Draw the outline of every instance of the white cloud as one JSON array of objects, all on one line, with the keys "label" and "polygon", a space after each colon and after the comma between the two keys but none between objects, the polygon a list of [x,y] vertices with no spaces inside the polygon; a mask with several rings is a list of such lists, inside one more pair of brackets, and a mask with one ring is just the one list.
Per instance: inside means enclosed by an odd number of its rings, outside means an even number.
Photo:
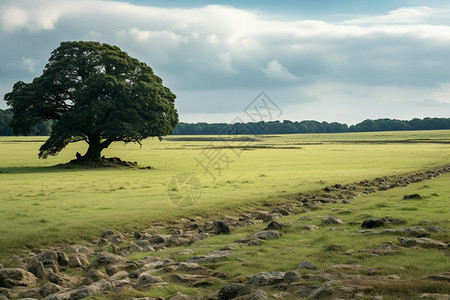
[{"label": "white cloud", "polygon": [[237,71],[233,68],[232,63],[231,54],[228,52],[224,52],[226,53],[219,53],[217,56],[219,64],[224,71],[228,73],[236,73]]},{"label": "white cloud", "polygon": [[23,57],[22,60],[22,66],[31,73],[33,73],[35,70],[36,65],[36,61],[31,58],[28,57],[28,58]]},{"label": "white cloud", "polygon": [[289,80],[297,80],[296,76],[295,76],[289,72],[287,68],[278,62],[279,61],[275,59],[267,63],[267,65],[263,70],[263,71],[267,77],[274,79]]},{"label": "white cloud", "polygon": [[28,20],[28,16],[26,11],[25,10],[15,6],[10,6],[12,7],[7,7],[3,9],[3,13],[1,14],[1,18],[2,26],[5,30],[10,31],[14,30],[14,29],[22,27],[27,25]]},{"label": "white cloud", "polygon": [[346,21],[344,24],[356,24],[360,25],[365,24],[392,24],[411,23],[415,23],[423,21],[428,18],[432,16],[437,10],[424,6],[419,7],[404,7],[394,10],[390,11],[387,15],[373,16],[369,16]]},{"label": "white cloud", "polygon": [[432,99],[437,102],[440,103],[449,104],[449,113],[450,111],[450,83],[446,83],[444,84],[440,84],[438,90],[433,93],[432,95]]}]

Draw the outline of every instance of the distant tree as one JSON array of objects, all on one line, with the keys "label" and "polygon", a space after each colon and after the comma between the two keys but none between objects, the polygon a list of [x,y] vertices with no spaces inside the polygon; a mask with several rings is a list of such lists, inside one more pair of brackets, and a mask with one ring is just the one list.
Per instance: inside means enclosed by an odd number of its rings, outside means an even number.
[{"label": "distant tree", "polygon": [[132,57],[117,47],[96,42],[64,42],[53,51],[42,75],[34,79],[31,83],[18,82],[13,86],[13,91],[5,95],[5,99],[14,113],[11,126],[16,134],[27,134],[31,127],[44,121],[53,120],[50,138],[40,147],[39,158],[46,158],[50,155],[56,155],[70,143],[84,141],[90,146],[82,159],[92,161],[99,161],[102,150],[114,142],[137,143],[148,137],[161,137],[171,133],[178,122],[178,115],[174,105],[175,96],[168,88],[163,86],[161,78],[155,75],[149,66]]}]

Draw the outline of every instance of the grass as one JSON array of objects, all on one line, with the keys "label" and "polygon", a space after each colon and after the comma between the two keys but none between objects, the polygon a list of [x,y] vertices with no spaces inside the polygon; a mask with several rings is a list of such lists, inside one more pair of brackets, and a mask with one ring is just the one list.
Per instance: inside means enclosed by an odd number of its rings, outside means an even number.
[{"label": "grass", "polygon": [[[382,295],[386,299],[416,299],[419,293],[450,293],[449,283],[421,279],[427,275],[448,272],[450,265],[447,255],[448,251],[440,249],[402,248],[396,253],[385,255],[373,255],[360,250],[379,247],[382,243],[390,241],[399,246],[396,234],[368,235],[358,234],[354,231],[361,229],[360,225],[365,218],[390,216],[404,218],[408,223],[391,227],[397,228],[421,225],[424,219],[448,229],[450,225],[448,205],[450,197],[450,173],[428,181],[412,184],[408,186],[354,198],[352,204],[332,203],[320,207],[316,210],[283,218],[278,221],[290,224],[288,228],[281,230],[282,234],[280,239],[268,241],[259,246],[246,246],[235,249],[232,255],[221,261],[204,265],[229,275],[229,279],[220,281],[218,286],[215,285],[206,290],[197,290],[197,294],[205,295],[219,289],[229,282],[245,282],[255,273],[295,270],[302,261],[310,261],[318,266],[319,271],[301,270],[302,274],[329,273],[344,272],[342,273],[366,275],[366,277],[356,278],[347,283],[372,287],[367,294]],[[215,236],[196,242],[188,247],[194,252],[188,256],[176,254],[187,247],[172,248],[150,253],[133,253],[129,259],[140,259],[146,256],[153,256],[181,261],[193,256],[219,250],[225,245],[253,234],[263,229],[267,223],[234,229],[230,235]],[[322,225],[321,220],[328,215],[339,215],[346,223],[342,225]],[[450,235],[448,231],[432,233],[431,238],[450,243]],[[424,196],[425,200],[403,200],[403,195],[419,192]],[[345,269],[334,265],[353,264],[368,267],[359,269]],[[399,275],[400,280],[381,280],[375,276]],[[303,226],[309,224],[319,226],[319,231],[306,231]],[[145,296],[159,294],[155,289],[150,293],[143,292]],[[416,210],[402,210],[404,206],[419,208]],[[269,296],[278,291],[268,288]],[[354,255],[346,255],[347,250],[354,250]],[[436,191],[441,195],[428,197]],[[318,280],[319,285],[324,283]]]},{"label": "grass", "polygon": [[[83,153],[87,146],[80,143],[68,146],[60,155],[44,160],[37,160],[38,147],[45,141],[45,137],[0,137],[0,256],[19,248],[31,248],[90,239],[108,228],[124,231],[146,228],[156,221],[166,221],[193,215],[209,216],[219,212],[228,213],[262,205],[266,202],[283,201],[287,194],[315,190],[328,184],[345,183],[387,175],[400,174],[444,164],[450,162],[450,147],[447,143],[450,131],[404,132],[292,135],[245,137],[234,139],[211,137],[170,137],[159,143],[155,138],[144,141],[142,149],[137,145],[115,144],[103,152],[106,157],[118,156],[124,160],[138,161],[141,166],[153,166],[154,170],[125,169],[96,169],[68,168],[57,166],[75,158],[76,151]],[[202,187],[201,197],[195,205],[184,207],[175,206],[167,196],[168,184],[172,177],[183,172],[193,172],[200,180]],[[398,207],[391,205],[389,201],[382,201],[376,211],[382,215],[392,211],[401,214],[425,215],[431,211],[443,217],[449,212],[445,204],[424,209],[419,202],[409,202]],[[196,162],[211,153],[220,156],[219,164],[212,165],[208,170],[215,176],[215,180]],[[434,190],[426,193],[428,202],[444,196],[442,190]]]}]

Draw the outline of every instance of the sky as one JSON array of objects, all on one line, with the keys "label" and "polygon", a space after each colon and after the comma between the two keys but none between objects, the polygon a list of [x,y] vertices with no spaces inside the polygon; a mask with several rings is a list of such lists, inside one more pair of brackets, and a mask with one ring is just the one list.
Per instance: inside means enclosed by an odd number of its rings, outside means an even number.
[{"label": "sky", "polygon": [[[11,91],[14,83],[18,81],[31,82],[35,77],[40,76],[51,53],[63,41],[97,41],[116,45],[134,57],[148,64],[177,97],[176,104],[181,122],[212,122],[255,121],[245,113],[249,105],[259,106],[261,91],[277,109],[277,114],[266,116],[264,120],[313,120],[354,124],[366,119],[387,118],[406,119],[430,117],[450,117],[450,5],[449,1],[397,0],[291,0],[271,1],[265,0],[195,1],[175,0],[168,1],[156,0],[113,1],[93,0],[0,0],[0,97]],[[0,99],[0,108],[6,108],[6,103]]]}]

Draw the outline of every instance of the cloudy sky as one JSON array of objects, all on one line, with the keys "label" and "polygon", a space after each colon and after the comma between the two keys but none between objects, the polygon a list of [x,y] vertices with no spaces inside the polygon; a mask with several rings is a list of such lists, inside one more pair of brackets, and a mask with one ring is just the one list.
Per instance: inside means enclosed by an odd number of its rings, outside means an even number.
[{"label": "cloudy sky", "polygon": [[[0,97],[10,91],[14,82],[21,80],[27,82],[40,75],[52,51],[63,41],[78,40],[93,40],[113,44],[151,66],[164,82],[177,96],[177,106],[182,122],[229,122],[239,116],[246,121],[242,112],[261,91],[265,92],[282,111],[277,119],[335,121],[351,124],[370,118],[450,117],[450,5],[448,1],[394,0],[287,0],[283,1],[253,0],[216,1],[148,0],[113,1],[90,0],[0,0]],[[0,100],[0,108],[6,108],[6,103]]]}]

